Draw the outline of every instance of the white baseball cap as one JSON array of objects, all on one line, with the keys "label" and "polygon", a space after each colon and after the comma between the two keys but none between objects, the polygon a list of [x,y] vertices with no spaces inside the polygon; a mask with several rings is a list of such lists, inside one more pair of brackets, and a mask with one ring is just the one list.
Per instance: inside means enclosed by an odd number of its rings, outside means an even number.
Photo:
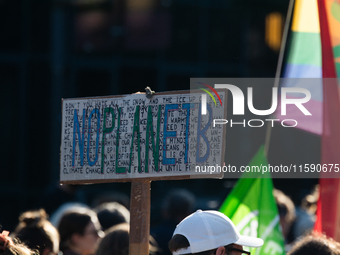
[{"label": "white baseball cap", "polygon": [[190,246],[178,250],[172,253],[176,255],[191,253],[196,253],[215,249],[221,246],[225,246],[231,244],[235,244],[252,247],[259,247],[263,245],[263,239],[258,238],[243,236],[239,233],[232,221],[222,213],[217,211],[206,211],[198,210],[184,219],[177,225],[173,235],[179,234],[185,236],[189,242]]}]

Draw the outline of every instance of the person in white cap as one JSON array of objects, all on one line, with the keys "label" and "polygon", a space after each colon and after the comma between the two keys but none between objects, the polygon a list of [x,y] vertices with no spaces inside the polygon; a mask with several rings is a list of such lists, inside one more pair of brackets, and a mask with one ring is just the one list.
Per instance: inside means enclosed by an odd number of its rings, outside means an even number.
[{"label": "person in white cap", "polygon": [[250,252],[244,251],[242,246],[255,247],[261,247],[263,244],[263,239],[258,238],[243,236],[239,233],[232,221],[222,213],[217,211],[206,211],[198,210],[181,221],[177,226],[169,243],[169,248],[173,255],[188,254],[211,255],[231,255],[250,254]]}]

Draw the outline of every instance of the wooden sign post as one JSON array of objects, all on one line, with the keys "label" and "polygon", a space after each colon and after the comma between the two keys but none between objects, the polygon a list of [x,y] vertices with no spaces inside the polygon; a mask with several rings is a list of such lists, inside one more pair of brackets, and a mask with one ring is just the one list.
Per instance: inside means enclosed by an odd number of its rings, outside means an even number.
[{"label": "wooden sign post", "polygon": [[113,182],[131,182],[130,254],[141,254],[145,255],[149,253],[150,205],[150,184],[152,180],[169,180],[195,178],[222,178],[223,171],[226,125],[213,125],[215,119],[226,119],[226,91],[217,91],[224,104],[216,104],[216,100],[207,100],[205,107],[207,113],[202,114],[201,99],[204,92],[200,91],[183,91],[158,93],[150,98],[140,93],[130,95],[106,97],[64,99],[62,103],[62,120],[60,182],[64,184],[83,184]]},{"label": "wooden sign post", "polygon": [[130,241],[129,254],[142,255],[149,254],[149,245],[150,223],[150,207],[151,199],[150,195],[151,181],[146,180],[144,181],[132,181],[131,187],[130,210],[130,215],[132,222],[130,220]]}]

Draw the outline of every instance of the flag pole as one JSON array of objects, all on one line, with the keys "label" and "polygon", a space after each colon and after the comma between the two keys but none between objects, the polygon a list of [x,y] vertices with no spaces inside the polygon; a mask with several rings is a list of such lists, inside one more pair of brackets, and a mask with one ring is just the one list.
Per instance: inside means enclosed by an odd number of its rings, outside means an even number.
[{"label": "flag pole", "polygon": [[[279,84],[281,73],[283,62],[286,45],[290,26],[290,23],[294,6],[295,0],[290,0],[287,13],[284,29],[282,38],[277,67],[274,82],[274,87],[277,88],[279,87]],[[267,158],[268,154],[268,153],[271,135],[272,123],[268,122],[267,127],[265,139],[264,149],[264,153]]]}]

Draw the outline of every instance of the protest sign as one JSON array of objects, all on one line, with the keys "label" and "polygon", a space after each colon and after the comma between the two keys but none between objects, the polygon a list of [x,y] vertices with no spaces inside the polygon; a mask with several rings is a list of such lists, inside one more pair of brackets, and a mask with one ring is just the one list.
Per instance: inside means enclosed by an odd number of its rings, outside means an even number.
[{"label": "protest sign", "polygon": [[[62,133],[60,174],[61,183],[97,183],[117,181],[128,181],[132,179],[146,178],[154,180],[166,179],[197,178],[202,175],[202,171],[195,171],[196,166],[222,166],[224,162],[225,134],[225,125],[217,125],[213,127],[212,119],[225,119],[226,107],[209,101],[207,103],[210,114],[201,115],[201,92],[176,92],[172,93],[159,93],[149,99],[142,93],[122,96],[70,99],[63,100]],[[204,178],[223,176],[219,173],[204,174]],[[219,92],[221,98],[225,99],[225,92]]]},{"label": "protest sign", "polygon": [[[211,96],[207,101],[206,95],[202,97],[202,91],[182,91],[167,93],[158,93],[150,98],[141,93],[120,96],[87,98],[65,99],[62,104],[62,124],[60,178],[61,183],[69,184],[102,183],[107,182],[132,181],[131,190],[130,241],[129,254],[149,254],[150,200],[150,184],[152,180],[200,178],[222,178],[223,171],[217,172],[215,166],[221,168],[224,163],[226,125],[218,125],[214,128],[214,119],[226,119],[226,104],[222,105],[222,99],[225,103],[226,91],[219,91],[218,97],[221,103],[217,104],[215,99]],[[197,167],[201,170],[196,171]]]}]

